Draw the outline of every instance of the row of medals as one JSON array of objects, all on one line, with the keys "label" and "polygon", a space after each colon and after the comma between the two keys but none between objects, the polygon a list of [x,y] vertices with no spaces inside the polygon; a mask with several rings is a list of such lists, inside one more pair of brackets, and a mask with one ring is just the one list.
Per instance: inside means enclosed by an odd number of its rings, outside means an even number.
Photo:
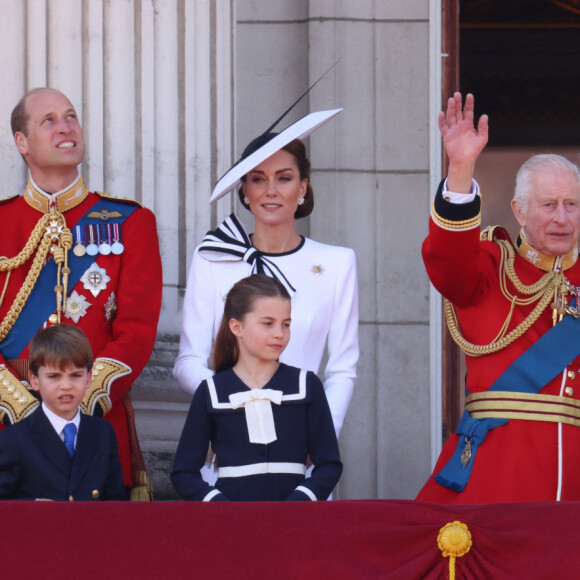
[{"label": "row of medals", "polygon": [[[124,247],[119,238],[119,233],[118,224],[115,224],[115,234],[114,239],[111,235],[110,223],[106,226],[90,225],[85,226],[88,232],[87,238],[90,242],[86,245],[81,233],[80,226],[75,226],[75,240],[76,244],[72,252],[79,258],[85,255],[94,256],[98,254],[105,255],[113,254],[118,255],[123,253]],[[101,232],[106,235],[101,238]]]}]

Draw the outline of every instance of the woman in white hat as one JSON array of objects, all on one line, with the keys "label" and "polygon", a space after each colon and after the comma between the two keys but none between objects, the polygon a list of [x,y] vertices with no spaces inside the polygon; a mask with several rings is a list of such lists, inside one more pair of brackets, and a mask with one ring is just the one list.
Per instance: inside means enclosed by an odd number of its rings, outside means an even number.
[{"label": "woman in white hat", "polygon": [[254,214],[256,231],[250,237],[234,213],[216,230],[209,232],[195,251],[187,285],[183,309],[183,324],[179,354],[175,364],[174,374],[182,391],[193,394],[200,382],[214,373],[208,366],[213,339],[219,329],[226,294],[238,280],[257,272],[278,278],[288,289],[292,297],[291,340],[279,360],[291,365],[318,372],[326,349],[327,361],[323,371],[323,381],[337,435],[342,426],[356,380],[356,366],[358,358],[358,304],[355,254],[352,249],[318,243],[297,233],[294,220],[310,214],[315,203],[310,182],[310,165],[301,139],[339,113],[340,109],[309,114],[278,134],[268,131],[252,142],[245,150],[241,160],[218,182],[210,199],[210,204],[241,184],[239,192],[242,204]]}]

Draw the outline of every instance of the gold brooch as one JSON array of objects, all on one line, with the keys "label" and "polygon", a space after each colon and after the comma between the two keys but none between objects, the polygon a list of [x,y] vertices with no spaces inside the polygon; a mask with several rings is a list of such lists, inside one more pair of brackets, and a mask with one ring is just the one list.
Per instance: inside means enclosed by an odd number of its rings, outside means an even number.
[{"label": "gold brooch", "polygon": [[311,270],[316,276],[320,275],[324,272],[324,268],[320,265],[314,265]]},{"label": "gold brooch", "polygon": [[107,301],[104,307],[105,309],[105,315],[107,322],[111,322],[115,318],[117,311],[117,304],[116,297],[114,292],[112,292]]}]

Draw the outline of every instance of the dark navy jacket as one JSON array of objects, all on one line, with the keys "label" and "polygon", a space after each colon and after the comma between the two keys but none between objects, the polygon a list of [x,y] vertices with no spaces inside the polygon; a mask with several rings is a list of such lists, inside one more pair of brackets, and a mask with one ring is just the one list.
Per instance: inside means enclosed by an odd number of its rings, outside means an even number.
[{"label": "dark navy jacket", "polygon": [[73,459],[70,455],[40,406],[30,416],[0,432],[0,499],[27,499],[32,500],[42,498],[67,501],[124,500],[126,496],[115,434],[111,425],[103,419],[82,414],[77,437],[77,443]]},{"label": "dark navy jacket", "polygon": [[[262,388],[282,391],[282,404],[271,403],[277,439],[269,444],[250,443],[244,408],[233,409],[229,401],[229,395],[250,390],[231,369],[214,375],[212,379],[201,383],[194,396],[178,447],[171,479],[176,490],[184,499],[212,501],[236,500],[241,501],[324,500],[329,496],[339,479],[342,469],[337,441],[331,415],[322,384],[316,375],[281,363],[273,378]],[[210,442],[218,460],[218,479],[214,489],[203,480],[200,471],[204,464]],[[308,456],[315,466],[310,478],[305,478],[304,472]],[[227,471],[228,477],[221,476]]]}]

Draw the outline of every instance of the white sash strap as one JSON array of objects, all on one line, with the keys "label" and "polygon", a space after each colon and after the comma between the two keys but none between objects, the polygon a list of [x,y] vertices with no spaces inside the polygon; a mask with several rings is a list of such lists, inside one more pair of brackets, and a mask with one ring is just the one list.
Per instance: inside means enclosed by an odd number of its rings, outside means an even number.
[{"label": "white sash strap", "polygon": [[245,407],[245,415],[250,443],[267,444],[277,440],[272,410],[271,403],[281,404],[283,392],[271,389],[250,389],[252,390],[237,393],[230,395],[229,398],[233,409],[241,407]]},{"label": "white sash strap", "polygon": [[268,473],[279,474],[291,474],[304,475],[306,471],[306,465],[298,463],[280,462],[269,463],[266,462],[239,466],[219,467],[218,472],[218,478],[241,477]]}]

